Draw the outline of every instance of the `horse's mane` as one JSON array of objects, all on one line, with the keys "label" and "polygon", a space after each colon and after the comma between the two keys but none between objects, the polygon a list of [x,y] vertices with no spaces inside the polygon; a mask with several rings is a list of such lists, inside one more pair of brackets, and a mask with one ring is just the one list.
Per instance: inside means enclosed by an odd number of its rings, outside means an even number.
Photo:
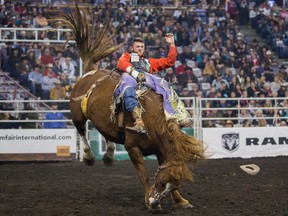
[{"label": "horse's mane", "polygon": [[104,24],[98,23],[94,26],[93,20],[87,10],[79,8],[78,4],[76,2],[75,7],[75,12],[69,7],[70,13],[68,13],[61,11],[58,12],[56,17],[53,17],[51,20],[52,25],[55,29],[59,28],[64,27],[72,31],[71,37],[67,39],[66,43],[70,40],[75,40],[77,47],[79,55],[83,61],[84,67],[84,71],[87,72],[95,69],[95,63],[104,58],[108,56],[123,46],[125,42],[114,46],[113,40],[115,36],[118,29],[112,29],[109,18]]}]

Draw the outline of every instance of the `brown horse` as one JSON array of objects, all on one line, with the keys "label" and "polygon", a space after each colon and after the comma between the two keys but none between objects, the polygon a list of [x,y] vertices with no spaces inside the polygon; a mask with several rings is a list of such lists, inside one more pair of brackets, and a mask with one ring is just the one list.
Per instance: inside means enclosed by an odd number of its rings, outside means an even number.
[{"label": "brown horse", "polygon": [[[89,119],[92,121],[95,127],[106,139],[116,143],[123,143],[136,170],[141,183],[144,189],[145,203],[148,209],[152,210],[161,209],[160,204],[161,199],[171,193],[173,199],[178,206],[185,208],[190,208],[193,206],[179,194],[178,189],[185,180],[192,180],[192,174],[187,165],[194,163],[198,159],[204,158],[204,153],[203,146],[201,142],[183,133],[175,121],[166,121],[162,101],[162,96],[149,89],[140,96],[139,100],[144,110],[142,115],[148,134],[137,134],[121,130],[118,125],[118,118],[116,117],[114,121],[110,118],[115,111],[110,107],[114,96],[114,91],[121,77],[117,72],[97,69],[93,70],[93,66],[96,62],[112,53],[124,44],[116,45],[111,44],[116,33],[109,28],[109,23],[103,26],[93,26],[87,12],[76,5],[72,13],[60,13],[54,21],[55,29],[63,26],[72,30],[72,37],[76,42],[79,54],[84,63],[84,69],[87,73],[76,82],[71,95],[70,106],[73,122],[77,130],[84,142],[84,152],[83,159],[85,163],[89,165],[93,164],[95,160],[85,135],[85,122]],[[143,156],[153,155],[152,154],[156,155],[159,165],[153,184],[149,188],[149,177],[144,164]],[[124,118],[124,127],[133,125],[134,121],[129,113],[125,113]]]}]

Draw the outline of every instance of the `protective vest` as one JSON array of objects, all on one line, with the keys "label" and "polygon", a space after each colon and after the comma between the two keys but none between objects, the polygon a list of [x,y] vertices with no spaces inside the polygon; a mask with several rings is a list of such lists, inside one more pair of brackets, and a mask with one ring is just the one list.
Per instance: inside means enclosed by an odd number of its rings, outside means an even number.
[{"label": "protective vest", "polygon": [[131,57],[130,59],[131,63],[136,70],[140,72],[143,72],[150,73],[150,64],[149,59],[144,58],[140,58],[140,56],[136,53],[130,53]]}]

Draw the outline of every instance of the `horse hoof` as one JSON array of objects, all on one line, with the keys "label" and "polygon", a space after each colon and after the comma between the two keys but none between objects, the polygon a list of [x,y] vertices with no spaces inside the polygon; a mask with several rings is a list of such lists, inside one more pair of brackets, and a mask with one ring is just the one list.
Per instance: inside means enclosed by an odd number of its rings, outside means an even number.
[{"label": "horse hoof", "polygon": [[114,157],[110,157],[112,156],[110,155],[106,153],[105,153],[102,159],[104,163],[105,166],[110,167],[113,165]]},{"label": "horse hoof", "polygon": [[191,205],[188,201],[187,203],[179,204],[178,203],[177,207],[185,209],[190,209],[194,207],[195,206]]},{"label": "horse hoof", "polygon": [[89,166],[93,166],[95,162],[95,158],[89,159],[88,159],[84,157],[83,156],[83,161],[85,165]]}]

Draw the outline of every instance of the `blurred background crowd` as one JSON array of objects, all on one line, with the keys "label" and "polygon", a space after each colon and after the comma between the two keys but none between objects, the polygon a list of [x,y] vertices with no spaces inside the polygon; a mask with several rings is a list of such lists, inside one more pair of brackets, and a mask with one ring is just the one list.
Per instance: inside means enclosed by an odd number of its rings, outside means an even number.
[{"label": "blurred background crowd", "polygon": [[[185,0],[181,1],[163,0],[115,1],[95,0],[82,2],[81,7],[87,7],[95,24],[104,23],[108,15],[114,28],[119,28],[115,43],[127,41],[126,46],[100,62],[99,67],[109,69],[114,69],[122,52],[129,48],[131,40],[135,37],[141,37],[145,40],[146,50],[146,57],[158,58],[167,56],[168,47],[163,36],[167,33],[174,33],[178,54],[178,58],[175,67],[160,71],[158,75],[168,81],[173,87],[180,97],[223,98],[245,98],[239,103],[235,100],[221,100],[210,102],[208,99],[202,107],[209,108],[225,107],[230,108],[244,107],[253,109],[241,110],[240,114],[235,110],[228,110],[224,111],[210,110],[203,111],[203,117],[211,117],[264,116],[274,116],[276,111],[280,117],[288,117],[287,100],[288,95],[287,84],[288,79],[285,61],[288,56],[288,44],[287,17],[285,7],[286,1],[244,0]],[[1,52],[1,69],[6,72],[39,99],[68,99],[75,82],[79,76],[79,57],[74,44],[65,45],[47,42],[56,38],[58,33],[51,31],[43,31],[38,34],[37,38],[46,42],[3,42],[0,44]],[[49,20],[57,9],[69,11],[68,7],[72,1],[60,0],[44,6],[30,1],[23,2],[5,1],[1,7],[0,16],[0,28],[45,28],[50,26]],[[228,122],[218,121],[204,121],[204,127],[213,127],[217,125],[240,124],[244,126],[259,126],[276,125],[275,121],[267,119],[260,120],[233,120]],[[15,33],[18,39],[32,40],[36,38],[35,32],[22,30]],[[255,38],[249,38],[240,30],[243,26],[251,28],[258,33],[259,37]],[[14,38],[14,31],[1,31],[1,38]],[[284,100],[258,100],[253,98],[270,98],[280,97]],[[185,107],[191,107],[192,99],[184,99]],[[60,38],[65,39],[70,37],[70,32],[63,32]],[[273,107],[277,103],[283,110],[264,109]],[[286,125],[285,119],[280,123]]]}]

